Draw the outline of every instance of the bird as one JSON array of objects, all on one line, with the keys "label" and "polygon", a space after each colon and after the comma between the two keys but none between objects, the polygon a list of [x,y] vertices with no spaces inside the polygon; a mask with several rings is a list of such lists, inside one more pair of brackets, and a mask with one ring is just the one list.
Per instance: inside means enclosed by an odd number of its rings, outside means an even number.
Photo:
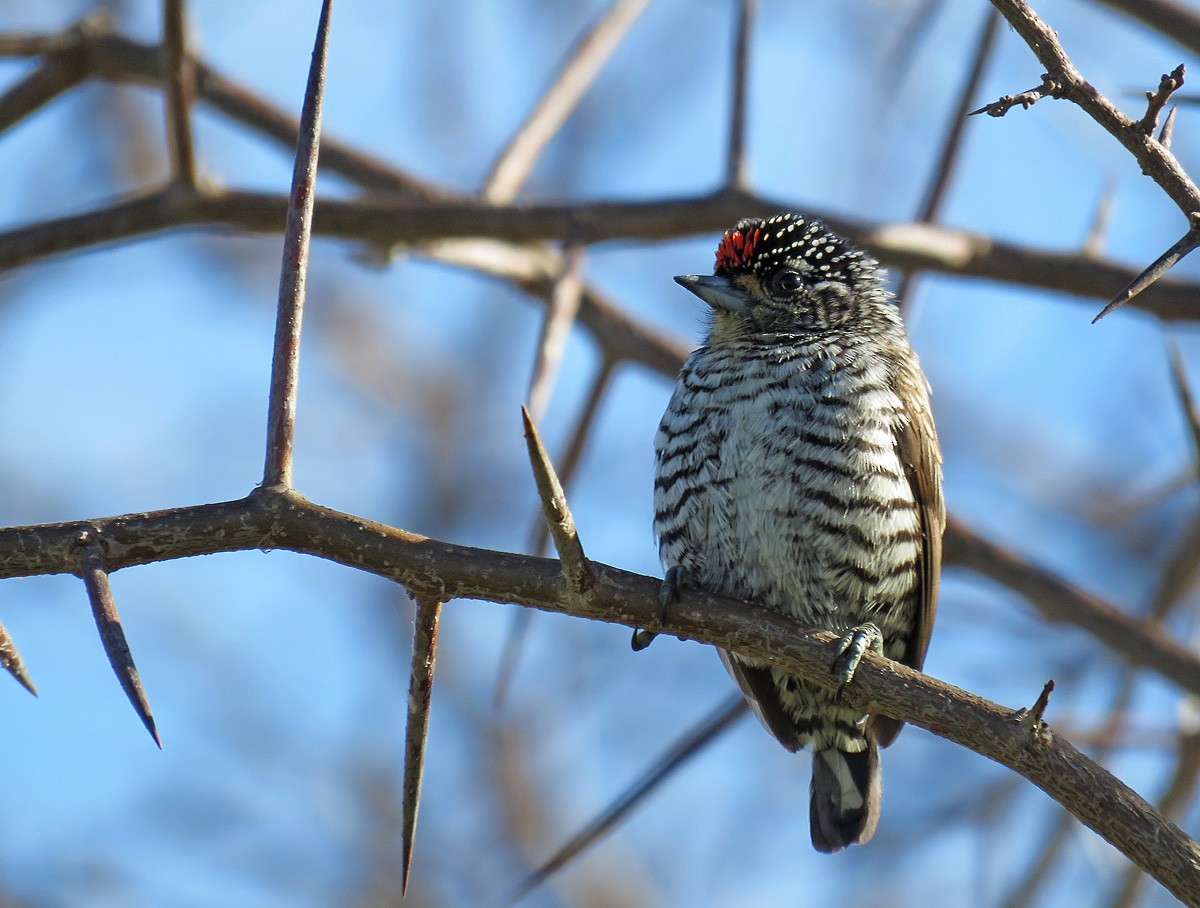
[{"label": "bird", "polygon": [[871,839],[879,822],[881,787],[878,751],[893,742],[904,723],[888,716],[863,714],[839,696],[867,650],[921,670],[936,613],[945,513],[940,452],[926,381],[879,262],[816,219],[791,212],[739,221],[719,242],[712,275],[680,275],[674,280],[709,305],[712,314],[705,337],[682,367],[655,438],[654,529],[665,574],[662,590],[664,609],[686,587],[747,600],[842,637],[831,672],[842,683],[834,692],[755,658],[719,650],[722,660],[762,724],[789,751],[812,748],[810,824],[814,849],[828,854]]}]

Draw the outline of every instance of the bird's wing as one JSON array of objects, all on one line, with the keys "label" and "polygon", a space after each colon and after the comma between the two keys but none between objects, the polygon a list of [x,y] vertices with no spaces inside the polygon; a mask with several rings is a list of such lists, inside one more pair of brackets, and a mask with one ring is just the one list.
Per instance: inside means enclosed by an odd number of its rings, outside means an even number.
[{"label": "bird's wing", "polygon": [[[919,557],[918,602],[916,617],[902,662],[917,670],[922,668],[936,615],[942,554],[942,539],[946,518],[942,487],[941,454],[930,408],[927,383],[914,357],[899,369],[896,378],[896,391],[906,404],[906,418],[896,438],[897,449],[918,507],[921,536],[921,549]],[[872,720],[873,737],[882,746],[889,744],[899,732],[902,722],[877,715]]]}]

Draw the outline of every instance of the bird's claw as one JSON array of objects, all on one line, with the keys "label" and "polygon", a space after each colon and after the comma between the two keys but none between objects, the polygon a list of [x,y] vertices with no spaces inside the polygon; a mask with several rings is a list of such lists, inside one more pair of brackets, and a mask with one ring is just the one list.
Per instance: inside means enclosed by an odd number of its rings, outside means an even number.
[{"label": "bird's claw", "polygon": [[[686,580],[686,569],[680,565],[674,565],[667,570],[659,590],[659,608],[657,616],[660,625],[665,623],[668,617],[671,606],[680,600],[680,592]],[[636,629],[633,634],[630,647],[636,652],[641,651],[650,645],[658,633],[642,629]]]},{"label": "bird's claw", "polygon": [[865,652],[870,651],[878,655],[883,655],[883,635],[874,624],[868,623],[853,628],[841,639],[837,653],[830,667],[831,672],[838,676],[839,682],[836,694],[839,698],[845,688],[851,681]]}]

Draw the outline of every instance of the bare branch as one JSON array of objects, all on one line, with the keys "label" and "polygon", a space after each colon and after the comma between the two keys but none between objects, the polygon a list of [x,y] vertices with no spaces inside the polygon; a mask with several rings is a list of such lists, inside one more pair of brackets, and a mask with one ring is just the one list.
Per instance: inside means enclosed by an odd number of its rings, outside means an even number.
[{"label": "bare branch", "polygon": [[301,117],[301,124],[284,235],[283,259],[271,372],[267,446],[263,485],[290,487],[292,482],[294,429],[298,387],[300,341],[308,256],[314,205],[321,119],[332,0],[323,1]]},{"label": "bare branch", "polygon": [[563,271],[554,282],[538,342],[536,359],[531,375],[527,406],[536,422],[544,416],[554,385],[560,363],[581,303],[584,286],[583,277],[583,247],[576,243],[569,243],[564,258]]},{"label": "bare branch", "polygon": [[[244,500],[84,522],[0,529],[0,577],[75,570],[79,533],[93,531],[108,542],[109,569],[217,551],[282,548],[323,557],[395,580],[419,596],[511,602],[632,627],[657,625],[659,581],[591,561],[595,585],[585,598],[569,590],[557,561],[452,545],[323,508],[290,491],[261,487]],[[856,673],[854,687],[846,692],[856,709],[900,718],[965,746],[1022,773],[1182,899],[1200,890],[1200,847],[1117,778],[1085,757],[1050,728],[1032,741],[1009,710],[895,663],[867,654]],[[806,631],[782,613],[687,589],[661,629],[666,633],[711,644],[766,661],[832,691],[837,681],[827,670],[838,638],[828,631]]]},{"label": "bare branch", "polygon": [[161,52],[166,89],[164,93],[166,112],[168,144],[173,179],[188,186],[196,185],[196,166],[190,114],[190,106],[195,93],[194,63],[187,51],[184,0],[163,0],[163,40]]},{"label": "bare branch", "polygon": [[648,4],[649,0],[614,0],[612,6],[578,41],[555,79],[493,165],[480,196],[490,203],[505,204],[515,198],[545,147],[560,129],[635,21]]},{"label": "bare branch", "polygon": [[746,116],[750,59],[750,47],[754,21],[757,14],[758,0],[740,0],[735,43],[729,131],[726,163],[725,186],[743,188],[747,182],[746,137]]},{"label": "bare branch", "polygon": [[967,124],[968,109],[976,95],[994,51],[1001,18],[993,8],[985,14],[985,20],[977,42],[970,70],[960,92],[939,156],[932,182],[927,188],[918,218],[920,222],[928,223],[936,220],[944,204],[962,146]]},{"label": "bare branch", "polygon": [[439,622],[442,603],[434,599],[418,598],[414,626],[414,633],[409,686],[402,796],[403,808],[401,889],[403,895],[406,891],[409,879],[420,799],[438,640]]},{"label": "bare branch", "polygon": [[1053,88],[1053,97],[1071,100],[1115,138],[1133,155],[1144,173],[1152,178],[1176,204],[1185,215],[1200,211],[1200,191],[1173,155],[1136,123],[1118,109],[1080,74],[1064,51],[1054,31],[1040,19],[1024,0],[992,0],[993,5],[999,10],[1025,41],[1047,71],[1043,84],[1044,88]]},{"label": "bare branch", "polygon": [[77,572],[84,582],[93,614],[105,652],[122,688],[137,714],[160,749],[162,745],[151,710],[125,636],[108,579],[105,552],[99,541],[99,534],[85,529],[77,534],[76,543],[79,548]]},{"label": "bare branch", "polygon": [[571,592],[578,595],[588,592],[595,585],[595,580],[579,539],[563,490],[527,408],[522,406],[524,429],[530,460],[546,520],[558,551],[564,575]]},{"label": "bare branch", "polygon": [[[1077,828],[1072,815],[1067,810],[1061,810],[1041,846],[1035,850],[1036,857],[1022,881],[1003,902],[1002,908],[1026,908],[1034,903],[1043,886],[1048,882],[1051,872],[1070,836]],[[1105,763],[1108,756],[1116,745],[1118,734],[1133,695],[1136,673],[1125,667],[1106,719],[1096,733],[1097,743],[1092,757],[1099,763]]]},{"label": "bare branch", "polygon": [[91,13],[57,34],[44,36],[23,36],[10,34],[0,37],[0,55],[23,55],[21,51],[33,51],[44,58],[33,68],[0,96],[0,131],[6,130],[38,110],[60,95],[85,81],[90,75],[89,63],[84,49],[87,41],[107,27],[110,17],[102,13]]},{"label": "bare branch", "polygon": [[[1172,776],[1165,790],[1156,803],[1156,807],[1161,814],[1177,822],[1182,818],[1195,793],[1200,775],[1200,735],[1195,731],[1182,733],[1178,745],[1178,753]],[[1123,876],[1122,883],[1111,903],[1112,908],[1131,908],[1139,903],[1148,877],[1135,866],[1129,866]]]},{"label": "bare branch", "polygon": [[[431,237],[451,239],[493,237],[488,243],[495,251],[512,250],[520,269],[514,272],[496,255],[483,270],[513,275],[516,282],[550,288],[558,265],[526,269],[530,256],[505,244],[560,238],[584,226],[583,243],[620,239],[660,240],[720,231],[744,215],[800,210],[819,218],[891,266],[990,279],[1082,296],[1109,299],[1136,276],[1134,269],[1078,253],[1049,253],[972,232],[931,225],[864,222],[788,201],[752,195],[719,193],[711,196],[665,199],[653,202],[582,202],[512,208],[488,207],[467,203],[319,200],[313,225],[317,234],[357,240],[384,247],[405,244],[429,246]],[[240,191],[213,191],[200,194],[155,191],[74,215],[51,219],[0,232],[0,271],[92,246],[205,224],[261,233],[278,233],[284,224],[287,202],[282,196]],[[1194,320],[1200,317],[1200,284],[1164,279],[1136,298],[1133,306],[1167,320]],[[588,297],[599,298],[594,289],[585,296],[579,320],[615,342],[605,353],[621,350],[620,336],[633,324],[626,318],[609,327],[590,309]],[[634,359],[656,368],[663,363],[662,347],[642,330],[637,351],[616,357]]]}]

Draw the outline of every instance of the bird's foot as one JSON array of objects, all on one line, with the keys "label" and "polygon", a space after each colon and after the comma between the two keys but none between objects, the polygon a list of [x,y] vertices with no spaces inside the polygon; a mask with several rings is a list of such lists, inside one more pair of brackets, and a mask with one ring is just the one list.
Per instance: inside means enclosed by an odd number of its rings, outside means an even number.
[{"label": "bird's foot", "polygon": [[836,694],[839,698],[844,689],[850,682],[865,652],[870,651],[878,655],[883,655],[883,634],[873,623],[866,623],[852,629],[841,639],[837,653],[830,667],[831,672],[838,676],[839,682]]},{"label": "bird's foot", "polygon": [[[675,565],[667,570],[659,591],[659,608],[657,616],[660,625],[666,622],[671,605],[678,602],[680,598],[680,592],[686,581],[686,569],[680,565]],[[649,646],[657,634],[643,629],[636,629],[633,634],[631,646],[636,653]]]}]

